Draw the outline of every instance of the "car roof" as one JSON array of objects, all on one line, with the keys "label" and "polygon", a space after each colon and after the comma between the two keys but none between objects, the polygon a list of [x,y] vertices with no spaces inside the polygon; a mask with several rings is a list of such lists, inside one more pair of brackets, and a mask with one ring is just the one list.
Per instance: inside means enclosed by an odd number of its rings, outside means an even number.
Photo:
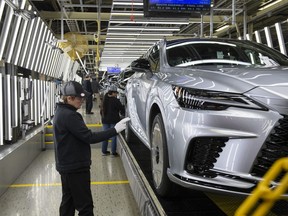
[{"label": "car roof", "polygon": [[199,41],[199,42],[203,41],[207,41],[224,42],[238,42],[238,44],[240,40],[236,39],[220,38],[185,38],[181,39],[171,40],[166,42],[167,46],[175,45],[178,44],[187,42],[192,41]]}]

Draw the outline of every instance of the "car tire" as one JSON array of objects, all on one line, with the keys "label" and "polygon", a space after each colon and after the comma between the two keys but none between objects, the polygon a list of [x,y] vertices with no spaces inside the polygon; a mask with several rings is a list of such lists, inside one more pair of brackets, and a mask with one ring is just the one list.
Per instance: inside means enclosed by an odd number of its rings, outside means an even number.
[{"label": "car tire", "polygon": [[175,195],[176,191],[176,185],[170,181],[167,175],[167,169],[169,166],[168,150],[167,148],[166,135],[162,117],[161,114],[157,114],[154,119],[151,130],[151,164],[153,183],[157,194],[164,197],[168,197],[172,195]]}]

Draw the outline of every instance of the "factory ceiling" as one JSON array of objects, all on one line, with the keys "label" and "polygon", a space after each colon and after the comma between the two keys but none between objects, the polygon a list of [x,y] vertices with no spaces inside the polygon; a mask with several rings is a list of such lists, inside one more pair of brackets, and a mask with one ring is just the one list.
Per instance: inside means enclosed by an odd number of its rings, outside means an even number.
[{"label": "factory ceiling", "polygon": [[[246,39],[246,34],[262,29],[267,26],[287,20],[288,16],[288,0],[225,0],[214,0],[213,5],[213,9],[204,14],[189,18],[147,18],[143,16],[143,0],[29,0],[34,8],[55,34],[60,41],[64,39],[66,33],[80,34],[86,38],[88,42],[88,51],[82,59],[87,70],[91,72],[104,71],[108,67],[118,66],[124,69],[132,61],[143,54],[152,44],[162,38],[193,37],[239,37]],[[226,29],[218,31],[223,25],[228,26]]]}]

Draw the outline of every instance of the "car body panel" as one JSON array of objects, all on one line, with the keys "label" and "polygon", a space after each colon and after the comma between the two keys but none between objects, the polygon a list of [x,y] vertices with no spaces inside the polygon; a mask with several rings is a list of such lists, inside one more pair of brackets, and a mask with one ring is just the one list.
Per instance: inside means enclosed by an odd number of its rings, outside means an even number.
[{"label": "car body panel", "polygon": [[[282,121],[287,122],[288,110],[288,66],[249,66],[241,65],[230,67],[183,67],[170,67],[165,56],[166,43],[160,41],[160,69],[156,73],[142,70],[136,71],[129,80],[126,86],[127,108],[127,114],[131,119],[130,126],[134,132],[148,148],[151,148],[150,140],[151,126],[155,112],[161,113],[165,129],[169,159],[169,166],[166,172],[171,181],[188,188],[229,193],[249,194],[262,177],[263,173],[258,175],[256,167],[262,166],[257,162],[263,160],[264,151],[271,151],[269,140],[273,140],[274,134],[283,126],[288,134],[288,129]],[[195,89],[203,91],[224,92],[250,98],[256,107],[244,107],[230,106],[223,110],[208,110],[194,109],[182,107],[176,99],[173,86],[180,86],[184,88]],[[194,159],[189,156],[192,148],[202,148],[196,145],[196,141],[203,142],[203,148],[207,148],[204,140],[211,140],[212,146],[214,141],[223,138],[228,139],[213,157],[213,166],[206,172],[213,173],[213,177],[207,177],[205,174],[187,170],[189,161]],[[288,139],[285,144],[288,149]],[[273,183],[272,187],[278,184]],[[280,153],[275,153],[278,157]]]}]

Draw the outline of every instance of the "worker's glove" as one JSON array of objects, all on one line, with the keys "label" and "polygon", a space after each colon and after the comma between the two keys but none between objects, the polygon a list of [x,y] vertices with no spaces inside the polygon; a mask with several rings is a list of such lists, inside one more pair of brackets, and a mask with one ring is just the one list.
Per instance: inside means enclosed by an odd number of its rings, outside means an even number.
[{"label": "worker's glove", "polygon": [[123,119],[116,124],[114,128],[116,129],[117,133],[118,133],[126,129],[126,123],[131,120],[129,119],[131,118],[127,117]]}]

